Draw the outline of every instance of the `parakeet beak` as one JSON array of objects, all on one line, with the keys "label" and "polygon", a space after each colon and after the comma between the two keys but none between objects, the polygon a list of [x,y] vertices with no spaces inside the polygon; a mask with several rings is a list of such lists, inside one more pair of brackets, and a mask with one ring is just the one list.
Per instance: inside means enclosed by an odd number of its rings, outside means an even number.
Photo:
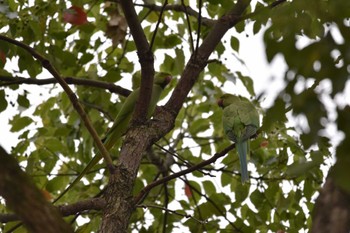
[{"label": "parakeet beak", "polygon": [[170,75],[166,77],[165,80],[166,85],[169,84],[172,79],[172,76]]},{"label": "parakeet beak", "polygon": [[223,98],[222,100],[221,98],[217,100],[218,107],[219,106],[223,108]]},{"label": "parakeet beak", "polygon": [[169,84],[172,79],[172,77],[173,76],[169,75],[165,77],[163,83],[162,82],[161,86],[163,89]]}]

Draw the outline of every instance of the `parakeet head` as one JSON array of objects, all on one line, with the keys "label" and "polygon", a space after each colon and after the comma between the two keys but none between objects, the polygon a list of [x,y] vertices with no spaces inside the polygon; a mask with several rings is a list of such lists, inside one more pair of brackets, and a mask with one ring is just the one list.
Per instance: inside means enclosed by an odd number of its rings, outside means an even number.
[{"label": "parakeet head", "polygon": [[235,102],[238,102],[242,100],[240,99],[244,97],[242,97],[230,94],[225,94],[223,95],[217,100],[217,104],[221,107],[224,108],[229,105]]},{"label": "parakeet head", "polygon": [[158,74],[157,72],[154,78],[154,84],[160,85],[163,88],[165,88],[166,85],[169,84],[172,78],[172,76],[168,73],[163,72],[159,72]]}]

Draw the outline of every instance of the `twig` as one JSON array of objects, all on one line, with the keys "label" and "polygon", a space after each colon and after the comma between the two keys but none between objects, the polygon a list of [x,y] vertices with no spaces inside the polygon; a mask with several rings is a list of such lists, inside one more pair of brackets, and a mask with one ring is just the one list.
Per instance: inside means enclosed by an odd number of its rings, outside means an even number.
[{"label": "twig", "polygon": [[138,205],[135,207],[142,208],[153,208],[160,209],[173,214],[187,218],[191,218],[201,224],[204,224],[208,222],[204,220],[204,221],[198,219],[189,214],[186,214],[180,213],[176,211],[165,208],[161,206],[153,205],[149,205],[141,204],[143,205]]},{"label": "twig", "polygon": [[275,7],[287,1],[285,0],[276,0],[275,2],[271,3],[271,4],[264,7],[249,14],[247,14],[243,16],[242,15],[242,19],[249,19],[254,17],[258,15]]},{"label": "twig", "polygon": [[[184,165],[186,165],[188,167],[192,167],[193,165],[192,163],[187,161],[177,154],[176,153],[166,149],[158,144],[156,143],[153,144],[158,147],[165,152],[176,158],[182,162],[184,164],[177,163],[179,166]],[[197,170],[201,173],[206,176],[213,176],[210,174],[206,173],[201,170]]]},{"label": "twig", "polygon": [[135,197],[134,201],[137,205],[142,198],[142,197],[152,189],[157,186],[164,183],[176,178],[192,172],[212,163],[213,163],[219,158],[225,155],[231,150],[235,148],[235,144],[231,144],[231,145],[220,152],[215,154],[213,157],[189,168],[179,172],[173,174],[158,180],[151,183],[141,190],[139,194]]},{"label": "twig", "polygon": [[[224,217],[225,220],[229,222],[229,224],[236,230],[233,232],[242,232],[239,227],[238,227],[231,221],[227,218],[226,214],[227,213],[223,211],[222,208],[219,207],[215,201],[214,201],[206,195],[201,193],[196,187],[192,186],[189,182],[182,178],[181,178],[185,183],[191,187],[191,190],[193,190],[199,195],[202,197],[204,197],[208,202],[212,204],[215,209],[219,212],[222,217]],[[236,217],[237,219],[237,215],[236,213],[231,213]]]},{"label": "twig", "polygon": [[[182,4],[170,4],[172,5],[168,5],[163,9],[166,10],[171,10],[179,12],[184,12],[184,13],[197,18],[198,16],[198,12],[197,12],[189,6],[185,6]],[[135,4],[135,6],[144,7],[154,11],[160,11],[162,10],[162,6],[160,6],[153,4]],[[204,18],[203,16],[201,23],[206,26],[212,26],[218,21],[208,18]]]},{"label": "twig", "polygon": [[[201,209],[199,207],[199,199],[198,201],[195,195],[193,195],[192,186],[189,182],[186,176],[183,176],[185,177],[181,179],[183,180],[186,186],[187,184],[189,188],[192,196],[190,197],[192,198],[197,212],[198,212],[198,217],[199,215],[200,219],[204,219],[202,213]],[[203,226],[203,230],[207,232],[207,230],[204,224]]]},{"label": "twig", "polygon": [[104,110],[101,106],[87,102],[88,101],[81,101],[82,105],[83,103],[84,105],[96,110],[104,115],[108,120],[113,121],[114,119],[109,112]]},{"label": "twig", "polygon": [[190,39],[191,51],[193,52],[195,51],[194,46],[194,42],[192,34],[192,30],[190,21],[189,16],[188,10],[184,2],[184,0],[181,0],[181,3],[183,7],[186,18],[187,23],[189,32]]},{"label": "twig", "polygon": [[[127,96],[132,92],[120,86],[116,85],[115,84],[102,81],[92,80],[81,78],[70,77],[66,77],[64,78],[63,78],[67,84],[72,84],[100,88],[108,90],[112,93],[115,93],[126,97]],[[31,78],[27,78],[15,76],[15,77],[8,76],[4,76],[0,75],[0,87],[2,86],[6,86],[22,84],[37,85],[43,85],[54,84],[58,83],[57,79],[53,78],[39,79]]]},{"label": "twig", "polygon": [[[169,198],[169,194],[168,190],[167,183],[165,183],[163,184],[164,190],[164,210],[168,210]],[[163,233],[166,233],[167,227],[168,213],[172,211],[167,211],[164,213],[163,224]],[[166,172],[164,172],[163,175],[164,177],[166,174]]]},{"label": "twig", "polygon": [[165,0],[163,6],[162,4],[162,8],[160,12],[160,13],[156,26],[155,30],[154,30],[150,44],[150,50],[152,50],[155,39],[160,23],[161,22],[164,10],[164,9],[168,3],[168,0]]},{"label": "twig", "polygon": [[201,13],[202,9],[202,0],[199,0],[199,7],[198,5],[199,10],[197,18],[198,22],[197,29],[197,34],[196,47],[194,51],[194,56],[196,59],[197,55],[197,52],[198,50],[201,32],[201,23],[202,17]]}]

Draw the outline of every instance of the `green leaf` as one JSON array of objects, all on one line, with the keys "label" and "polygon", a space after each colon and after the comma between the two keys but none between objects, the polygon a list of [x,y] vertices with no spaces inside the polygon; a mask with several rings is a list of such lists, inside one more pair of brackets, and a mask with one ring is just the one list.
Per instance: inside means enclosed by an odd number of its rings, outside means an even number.
[{"label": "green leaf", "polygon": [[244,85],[251,96],[255,96],[254,86],[253,85],[253,80],[249,77],[241,74],[241,72],[237,72],[237,74],[240,80],[242,81],[243,85]]},{"label": "green leaf", "polygon": [[190,124],[189,130],[192,135],[196,135],[197,133],[202,132],[208,129],[209,129],[209,121],[206,119],[201,118],[199,119],[198,119],[194,121]]},{"label": "green leaf", "polygon": [[18,95],[17,101],[18,103],[21,107],[28,108],[30,105],[30,103],[26,95]]},{"label": "green leaf", "polygon": [[109,82],[116,82],[120,80],[122,78],[120,74],[120,70],[118,69],[111,69],[111,71],[110,69],[104,77],[105,80]]},{"label": "green leaf", "polygon": [[5,111],[8,105],[7,101],[5,97],[5,90],[0,90],[0,112],[4,111],[4,109]]},{"label": "green leaf", "polygon": [[46,190],[52,193],[58,190],[62,190],[67,184],[69,180],[69,178],[64,176],[62,178],[62,176],[60,177],[54,177],[53,179],[49,180],[46,186]]},{"label": "green leaf", "polygon": [[249,191],[249,185],[243,184],[239,181],[235,182],[232,182],[231,185],[231,189],[235,194],[235,198],[238,205],[239,205],[248,197]]},{"label": "green leaf", "polygon": [[221,193],[217,194],[214,194],[210,196],[211,201],[212,200],[216,200],[215,203],[216,203],[215,207],[212,203],[208,202],[204,202],[203,204],[199,205],[199,209],[201,212],[203,218],[206,219],[210,218],[214,216],[220,216],[222,212],[226,211],[225,210],[224,205],[229,203],[229,199],[227,199],[227,196]]},{"label": "green leaf", "polygon": [[280,188],[278,183],[271,183],[265,191],[264,193],[266,198],[268,202],[273,204],[276,203],[277,199],[278,198],[281,192]]},{"label": "green leaf", "polygon": [[89,53],[84,53],[80,59],[80,63],[83,64],[85,64],[91,61],[94,57],[94,55]]},{"label": "green leaf", "polygon": [[[184,51],[180,49],[176,48],[175,50],[176,56],[176,58],[174,62],[175,64],[174,69],[172,69],[171,73],[173,76],[176,75],[181,75],[182,72],[184,67],[185,62]],[[166,69],[165,72],[167,72]]]},{"label": "green leaf", "polygon": [[210,196],[211,195],[217,191],[214,185],[211,181],[205,181],[202,183],[206,194]]},{"label": "green leaf", "polygon": [[51,150],[49,151],[56,152],[60,152],[64,151],[64,147],[65,148],[61,141],[60,142],[59,138],[55,137],[51,137],[46,140],[45,141],[45,147],[49,148]]},{"label": "green leaf", "polygon": [[17,132],[23,129],[29,125],[33,122],[32,118],[26,116],[22,117],[19,115],[15,115],[11,121],[10,119],[10,124],[12,125],[11,130],[11,132]]},{"label": "green leaf", "polygon": [[221,185],[224,187],[231,183],[232,179],[233,179],[231,174],[225,173],[224,172],[221,176]]},{"label": "green leaf", "polygon": [[287,121],[286,114],[285,116],[286,110],[285,102],[282,99],[278,98],[277,98],[273,106],[267,110],[265,117],[263,119],[262,130],[265,131],[269,131],[275,127],[279,125],[277,124],[281,122],[283,123]]},{"label": "green leaf", "polygon": [[231,39],[231,48],[236,51],[238,52],[239,50],[239,41],[236,37],[232,36]]},{"label": "green leaf", "polygon": [[165,37],[164,45],[163,43],[164,48],[173,48],[177,45],[180,44],[181,40],[177,35],[172,35]]},{"label": "green leaf", "polygon": [[264,204],[266,200],[266,199],[263,193],[261,193],[257,188],[255,191],[251,193],[250,198],[251,202],[254,204],[255,208],[259,210]]},{"label": "green leaf", "polygon": [[319,166],[321,164],[317,161],[311,161],[307,162],[301,163],[298,162],[294,163],[287,168],[286,174],[291,177],[297,177],[303,175],[304,175],[310,172],[310,170],[314,168]]}]

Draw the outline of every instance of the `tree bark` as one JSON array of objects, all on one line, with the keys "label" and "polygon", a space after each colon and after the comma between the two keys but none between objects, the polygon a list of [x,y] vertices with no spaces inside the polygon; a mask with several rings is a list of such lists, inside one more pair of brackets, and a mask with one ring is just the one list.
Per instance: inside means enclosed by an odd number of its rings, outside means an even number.
[{"label": "tree bark", "polygon": [[330,176],[328,176],[322,190],[321,189],[320,195],[317,199],[313,213],[313,223],[311,233],[350,233],[350,194],[344,191],[337,186],[336,185]]},{"label": "tree bark", "polygon": [[29,232],[42,233],[68,233],[73,231],[70,225],[64,221],[58,209],[49,203],[44,197],[41,191],[36,187],[32,181],[20,168],[17,162],[13,156],[8,155],[4,149],[0,146],[0,195],[3,196],[9,208],[15,212],[22,221]]}]

